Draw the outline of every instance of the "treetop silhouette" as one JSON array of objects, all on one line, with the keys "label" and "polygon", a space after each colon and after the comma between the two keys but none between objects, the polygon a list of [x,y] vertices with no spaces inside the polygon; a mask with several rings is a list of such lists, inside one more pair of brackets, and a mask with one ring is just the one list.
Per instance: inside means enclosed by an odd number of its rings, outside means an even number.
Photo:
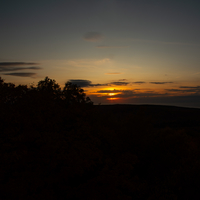
[{"label": "treetop silhouette", "polygon": [[75,84],[73,84],[70,82],[66,82],[64,87],[62,90],[59,84],[53,79],[51,79],[47,77],[46,76],[44,80],[39,81],[36,87],[33,86],[29,87],[26,85],[20,85],[16,87],[15,84],[9,83],[5,83],[3,79],[0,76],[0,102],[6,104],[4,103],[12,104],[17,102],[23,98],[27,100],[32,98],[32,102],[35,100],[46,103],[50,101],[62,102],[66,105],[81,104],[86,104],[93,105],[93,103],[88,96],[87,98],[84,90]]}]

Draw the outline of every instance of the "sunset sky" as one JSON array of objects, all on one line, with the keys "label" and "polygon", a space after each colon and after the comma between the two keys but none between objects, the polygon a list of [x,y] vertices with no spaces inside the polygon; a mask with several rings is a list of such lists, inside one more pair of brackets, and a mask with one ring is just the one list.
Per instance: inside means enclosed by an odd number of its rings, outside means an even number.
[{"label": "sunset sky", "polygon": [[35,84],[47,76],[53,79],[63,87],[65,82],[70,81],[81,86],[96,105],[100,103],[105,104],[130,103],[162,104],[195,107],[200,107],[200,1],[194,0],[91,0],[2,0],[0,6],[0,76],[7,82],[18,84]]}]

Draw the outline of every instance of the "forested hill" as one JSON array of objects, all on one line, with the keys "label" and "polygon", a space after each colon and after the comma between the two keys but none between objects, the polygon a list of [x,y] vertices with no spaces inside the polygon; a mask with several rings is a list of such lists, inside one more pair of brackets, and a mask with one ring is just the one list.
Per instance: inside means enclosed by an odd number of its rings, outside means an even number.
[{"label": "forested hill", "polygon": [[54,81],[47,78],[34,88],[30,89],[25,86],[18,87],[0,82],[0,107],[1,111],[0,120],[0,199],[110,199],[182,199],[200,199],[200,109],[185,108],[166,106],[138,105],[106,105],[94,106],[91,100],[86,97],[83,90],[75,85],[67,83],[65,90],[59,90]]},{"label": "forested hill", "polygon": [[117,116],[122,118],[126,116],[131,114],[137,116],[143,116],[144,118],[148,118],[152,123],[155,126],[162,127],[166,127],[166,126],[170,127],[179,128],[191,127],[192,128],[200,126],[200,110],[199,108],[195,108],[179,107],[175,106],[153,105],[137,105],[123,104],[119,104],[117,105],[106,105],[96,106],[100,112],[106,112],[114,114],[114,116]]}]

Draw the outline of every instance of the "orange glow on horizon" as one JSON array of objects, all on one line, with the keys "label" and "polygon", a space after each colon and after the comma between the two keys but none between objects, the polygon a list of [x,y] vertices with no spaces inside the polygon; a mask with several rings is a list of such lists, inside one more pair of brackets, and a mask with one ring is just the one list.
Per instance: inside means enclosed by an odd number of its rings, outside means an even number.
[{"label": "orange glow on horizon", "polygon": [[[165,90],[169,87],[156,88],[157,85],[156,84],[153,88],[149,87],[144,88],[140,88],[140,86],[136,86],[133,88],[122,86],[121,88],[120,86],[116,87],[108,87],[100,88],[98,87],[94,88],[94,87],[89,90],[88,91],[89,95],[92,95],[98,97],[107,99],[107,101],[113,101],[113,103],[119,100],[121,104],[124,101],[122,100],[136,98],[136,99],[143,98],[159,97],[176,96],[183,96],[186,94],[185,90],[183,88],[183,93],[179,88],[173,87],[171,87],[169,91]],[[187,94],[189,95],[195,93],[193,92],[188,91]],[[130,93],[130,95],[126,95]],[[117,96],[120,95],[120,97]],[[176,90],[177,88],[177,92]]]},{"label": "orange glow on horizon", "polygon": [[119,98],[111,97],[113,98],[107,98],[107,100],[117,100],[121,98]]},{"label": "orange glow on horizon", "polygon": [[120,93],[108,93],[109,96],[113,96],[118,94]]}]

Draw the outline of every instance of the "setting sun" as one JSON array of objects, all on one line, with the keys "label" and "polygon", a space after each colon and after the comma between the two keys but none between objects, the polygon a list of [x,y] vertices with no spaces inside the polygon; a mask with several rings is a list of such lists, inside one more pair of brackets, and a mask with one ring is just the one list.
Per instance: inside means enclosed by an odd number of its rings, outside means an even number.
[{"label": "setting sun", "polygon": [[110,93],[107,95],[112,96],[113,96],[119,93]]}]

